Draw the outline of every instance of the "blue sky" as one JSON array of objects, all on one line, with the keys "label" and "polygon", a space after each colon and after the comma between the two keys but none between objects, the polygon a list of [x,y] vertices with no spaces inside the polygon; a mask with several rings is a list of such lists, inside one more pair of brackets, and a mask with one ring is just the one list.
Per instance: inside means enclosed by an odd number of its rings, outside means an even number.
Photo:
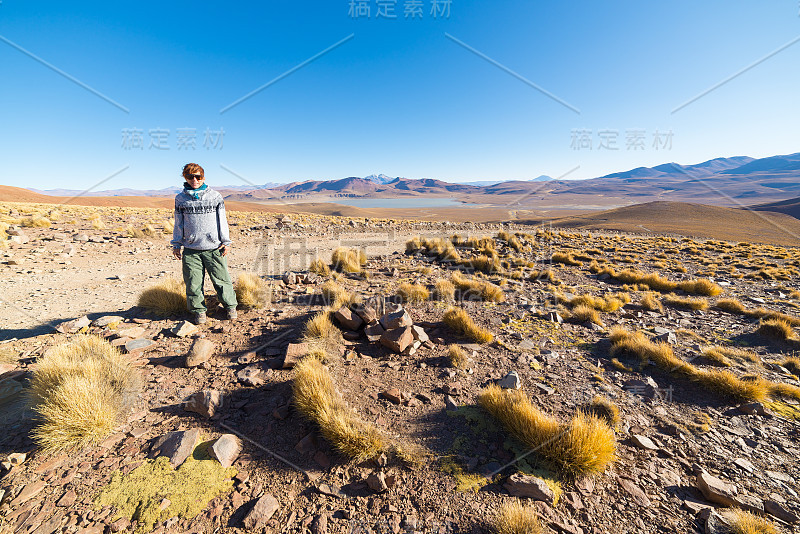
[{"label": "blue sky", "polygon": [[[542,174],[583,178],[672,161],[689,164],[720,156],[747,155],[758,157],[796,152],[800,118],[800,42],[794,43],[675,113],[674,109],[800,36],[800,9],[795,1],[556,2],[451,0],[449,17],[431,15],[433,0],[421,0],[422,17],[404,18],[414,0],[357,2],[370,5],[370,16],[351,17],[349,0],[235,4],[184,2],[65,2],[5,0],[0,4],[0,184],[39,188],[159,188],[180,184],[180,167],[190,160],[204,165],[211,185],[331,179],[372,174],[461,181],[535,178]],[[344,39],[340,45],[221,114],[232,103]],[[20,47],[109,99],[111,103],[12,46]],[[381,6],[394,6],[395,19],[377,16]],[[196,142],[195,149],[178,149],[179,130],[183,139]],[[615,140],[618,151],[599,146]],[[152,146],[168,130],[161,149]],[[136,147],[136,130],[140,131],[142,148]],[[629,138],[639,149],[627,148]]]}]

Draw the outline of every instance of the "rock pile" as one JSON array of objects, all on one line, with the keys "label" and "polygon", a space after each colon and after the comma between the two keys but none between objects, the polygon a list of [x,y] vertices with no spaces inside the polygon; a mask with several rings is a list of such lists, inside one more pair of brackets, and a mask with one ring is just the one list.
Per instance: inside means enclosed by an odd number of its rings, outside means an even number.
[{"label": "rock pile", "polygon": [[370,342],[378,342],[393,352],[405,355],[413,355],[425,342],[430,343],[429,337],[423,328],[414,324],[408,312],[400,304],[386,303],[382,314],[379,305],[372,302],[351,307],[344,306],[335,312],[334,316],[341,326],[351,332],[358,333],[362,332]]}]

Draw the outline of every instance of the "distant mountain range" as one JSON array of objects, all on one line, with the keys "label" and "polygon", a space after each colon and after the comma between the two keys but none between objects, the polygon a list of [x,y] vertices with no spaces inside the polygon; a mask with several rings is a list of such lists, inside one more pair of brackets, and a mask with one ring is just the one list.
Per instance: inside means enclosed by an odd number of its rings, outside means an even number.
[{"label": "distant mountain range", "polygon": [[[336,198],[384,198],[439,197],[475,203],[506,206],[516,208],[526,206],[620,206],[649,201],[663,200],[697,202],[721,205],[766,204],[800,196],[800,153],[756,159],[744,156],[717,158],[694,165],[667,163],[653,167],[641,167],[596,178],[580,180],[557,180],[545,175],[530,180],[488,181],[465,183],[452,183],[430,178],[414,179],[375,174],[364,177],[351,177],[333,180],[312,180],[280,184],[214,186],[227,200],[259,202],[290,201],[295,202],[336,202]],[[130,189],[90,192],[86,196],[174,196],[181,188],[174,186],[158,190],[140,190]],[[59,189],[36,192],[52,195],[65,196],[77,195],[82,191]]]}]

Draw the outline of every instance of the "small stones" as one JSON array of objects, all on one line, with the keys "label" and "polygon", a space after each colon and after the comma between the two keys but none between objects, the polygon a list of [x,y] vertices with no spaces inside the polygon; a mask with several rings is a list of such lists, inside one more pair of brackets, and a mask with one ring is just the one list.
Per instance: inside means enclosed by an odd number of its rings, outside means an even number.
[{"label": "small stones", "polygon": [[737,489],[735,485],[727,483],[705,472],[701,471],[696,477],[696,486],[708,501],[728,507],[739,506],[736,499]]},{"label": "small stones", "polygon": [[193,451],[200,437],[200,429],[190,429],[192,430],[170,432],[157,439],[151,448],[150,458],[165,456],[169,457],[171,466],[176,468],[182,464],[189,456]]},{"label": "small stones", "polygon": [[243,521],[243,526],[248,530],[255,530],[269,520],[279,508],[279,504],[277,500],[272,494],[266,493],[256,501],[255,505],[245,517]]},{"label": "small stones", "polygon": [[450,395],[446,395],[445,400],[446,410],[450,411],[454,411],[458,410],[459,407],[457,402]]},{"label": "small stones", "polygon": [[403,401],[401,393],[398,388],[391,388],[382,392],[381,395],[386,399],[395,404],[399,404]]},{"label": "small stones", "polygon": [[57,331],[63,333],[75,333],[79,331],[84,328],[88,327],[91,323],[91,320],[85,315],[76,319],[64,322],[58,325],[56,328]]},{"label": "small stones", "polygon": [[71,507],[76,500],[77,496],[74,490],[70,489],[64,493],[64,495],[56,502],[56,506],[61,507]]},{"label": "small stones", "polygon": [[128,340],[124,345],[126,353],[133,354],[143,352],[151,348],[156,345],[156,342],[150,339],[144,338],[139,338],[135,339]]},{"label": "small stones", "polygon": [[204,390],[191,395],[184,404],[184,410],[197,413],[207,418],[213,417],[217,411],[223,406],[223,396],[219,391],[213,390]]},{"label": "small stones", "polygon": [[519,376],[516,371],[511,371],[501,379],[497,383],[498,386],[504,389],[519,389],[521,386],[521,381]]},{"label": "small stones", "polygon": [[39,494],[47,485],[42,479],[28,484],[22,489],[15,499],[11,501],[10,506],[14,508]]},{"label": "small stones", "polygon": [[214,343],[206,339],[199,338],[195,340],[186,356],[185,366],[189,368],[196,367],[208,361],[214,353],[216,347]]},{"label": "small stones", "polygon": [[223,468],[228,468],[233,464],[240,454],[242,447],[240,440],[234,434],[224,434],[214,442],[208,449],[210,456],[218,460]]},{"label": "small stones", "polygon": [[632,498],[636,505],[645,508],[649,508],[652,503],[645,493],[634,481],[624,478],[619,478],[619,482],[621,486]]},{"label": "small stones", "polygon": [[92,321],[92,326],[101,327],[101,328],[120,323],[125,320],[123,317],[114,315],[105,315],[107,316],[102,316]]},{"label": "small stones", "polygon": [[379,320],[381,324],[386,330],[390,330],[410,326],[414,323],[406,310],[402,308],[396,311],[387,313]]},{"label": "small stones", "polygon": [[236,374],[237,380],[244,385],[252,387],[257,387],[263,385],[266,380],[266,375],[259,366],[251,365],[240,370]]},{"label": "small stones", "polygon": [[385,332],[385,329],[378,322],[368,325],[364,330],[365,335],[370,342],[378,342],[381,338]]},{"label": "small stones", "polygon": [[429,337],[425,331],[422,327],[415,325],[411,325],[413,338],[421,343],[429,342]]},{"label": "small stones", "polygon": [[10,453],[4,461],[0,462],[0,465],[4,470],[9,471],[13,468],[17,466],[22,465],[25,461],[27,457],[27,453]]},{"label": "small stones", "polygon": [[388,490],[385,474],[381,471],[374,471],[368,476],[366,480],[366,484],[375,492],[380,493]]}]

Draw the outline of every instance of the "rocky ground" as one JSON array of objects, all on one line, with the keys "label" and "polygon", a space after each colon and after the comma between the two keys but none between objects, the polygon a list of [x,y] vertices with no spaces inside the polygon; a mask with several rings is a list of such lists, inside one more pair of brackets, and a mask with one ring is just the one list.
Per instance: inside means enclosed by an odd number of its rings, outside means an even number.
[{"label": "rocky ground", "polygon": [[[678,356],[705,368],[714,364],[699,355],[705,345],[748,347],[762,363],[736,359],[730,370],[736,374],[754,373],[775,382],[799,385],[798,378],[779,364],[797,347],[792,341],[774,341],[755,334],[758,320],[714,308],[718,298],[738,299],[742,304],[797,315],[797,249],[649,236],[546,232],[530,228],[508,229],[528,233],[517,251],[504,239],[493,240],[505,264],[500,273],[475,274],[502,287],[503,302],[463,302],[475,322],[495,334],[492,344],[472,344],[441,322],[447,303],[429,300],[404,305],[413,322],[430,338],[412,354],[400,354],[347,329],[340,357],[327,365],[338,388],[355,413],[394,440],[422,446],[428,453],[421,465],[354,463],[338,455],[292,405],[292,371],[285,356],[300,339],[305,322],[324,307],[318,288],[329,277],[270,277],[274,298],[264,309],[242,310],[234,322],[215,312],[198,330],[182,321],[188,317],[154,318],[135,306],[139,291],[179,268],[168,255],[165,236],[131,237],[113,227],[129,220],[111,210],[101,213],[109,229],[97,229],[79,214],[66,213],[48,228],[19,228],[5,253],[2,322],[4,343],[20,360],[1,364],[0,399],[3,405],[0,457],[8,457],[1,480],[0,532],[115,532],[135,528],[112,508],[94,505],[96,496],[116,472],[128,473],[143,463],[159,439],[171,432],[199,429],[206,440],[233,433],[241,442],[233,488],[211,500],[197,517],[168,517],[156,526],[158,532],[258,531],[327,534],[351,532],[488,532],[500,505],[530,489],[509,479],[518,471],[559,480],[563,493],[556,503],[530,498],[548,530],[573,533],[715,532],[708,512],[725,504],[764,512],[782,533],[798,531],[798,407],[791,399],[752,404],[729,399],[677,375],[619,357],[623,365],[612,362],[608,330],[616,325],[670,342]],[[78,331],[102,335],[121,347],[142,371],[143,390],[114,433],[98,445],[76,453],[40,454],[29,434],[35,422],[21,399],[29,374],[44,351],[75,336]],[[399,222],[231,214],[235,246],[230,262],[232,272],[258,271],[264,238],[296,237],[296,246],[326,252],[354,235],[377,235],[363,274],[335,274],[338,283],[350,292],[393,300],[402,282],[430,287],[451,275],[454,266],[423,253],[405,254],[405,240],[412,236],[466,235],[495,237],[499,227]],[[622,415],[617,428],[617,461],[601,475],[575,480],[559,477],[477,406],[476,397],[487,384],[504,379],[513,370],[523,391],[544,411],[566,421],[597,394],[614,401]],[[591,259],[620,269],[632,266],[678,281],[710,276],[724,291],[700,311],[665,305],[661,311],[641,306],[645,291],[590,272]],[[586,294],[600,296],[625,291],[632,301],[596,323],[561,320],[570,314],[557,300]],[[311,261],[303,250],[270,257],[260,272],[304,271]],[[466,368],[452,368],[446,353],[452,343],[460,344],[471,358]],[[214,343],[212,352],[187,365],[186,355],[199,338]],[[531,279],[531,272],[551,268],[556,280]],[[557,253],[574,255],[572,265],[548,262]],[[25,207],[12,207],[11,217],[25,215]]]}]

